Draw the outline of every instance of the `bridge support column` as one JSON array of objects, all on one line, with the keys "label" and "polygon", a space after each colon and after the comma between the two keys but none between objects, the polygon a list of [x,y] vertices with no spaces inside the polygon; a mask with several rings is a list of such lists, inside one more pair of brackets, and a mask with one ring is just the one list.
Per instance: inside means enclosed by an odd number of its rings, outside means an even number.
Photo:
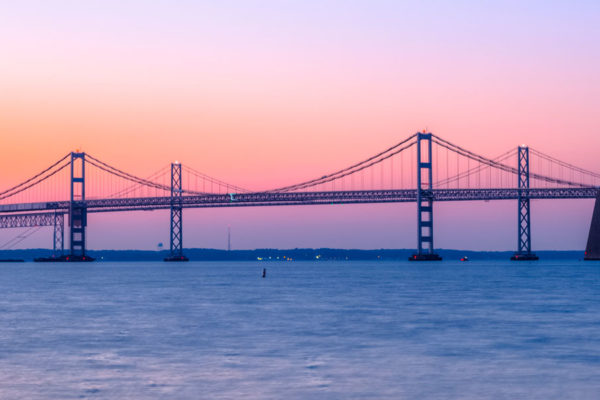
[{"label": "bridge support column", "polygon": [[60,257],[64,255],[64,213],[55,212],[53,222],[54,222],[53,229],[53,253],[54,257]]},{"label": "bridge support column", "polygon": [[170,255],[163,260],[166,261],[190,261],[187,257],[183,255],[182,240],[182,181],[181,164],[177,163],[171,163],[171,196],[170,219]]},{"label": "bridge support column", "polygon": [[418,244],[417,253],[413,254],[409,259],[411,261],[438,261],[443,259],[439,255],[434,252],[433,231],[433,199],[432,184],[433,180],[432,171],[432,148],[431,133],[417,133],[417,192]]},{"label": "bridge support column", "polygon": [[72,152],[71,155],[71,189],[69,213],[70,241],[70,255],[64,260],[69,261],[93,261],[93,258],[86,256],[86,237],[87,215],[87,209],[85,201],[85,153]]},{"label": "bridge support column", "polygon": [[520,261],[531,261],[540,259],[535,254],[531,252],[530,206],[530,202],[528,190],[530,186],[529,177],[529,148],[525,146],[519,146],[518,149],[518,234],[518,243],[517,252],[511,258],[511,260]]}]

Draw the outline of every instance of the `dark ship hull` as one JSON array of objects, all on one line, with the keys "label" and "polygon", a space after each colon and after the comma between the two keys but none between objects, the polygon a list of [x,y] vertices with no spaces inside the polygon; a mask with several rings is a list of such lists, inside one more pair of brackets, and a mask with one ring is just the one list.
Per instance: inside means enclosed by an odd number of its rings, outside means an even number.
[{"label": "dark ship hull", "polygon": [[34,262],[91,262],[95,260],[95,258],[88,256],[79,256],[61,255],[63,256],[51,257],[39,257],[34,259]]},{"label": "dark ship hull", "polygon": [[513,255],[510,259],[512,261],[535,261],[539,260],[539,257],[532,253],[528,253],[530,254],[517,254]]},{"label": "dark ship hull", "polygon": [[166,262],[185,262],[190,261],[188,260],[190,259],[185,256],[172,256],[164,258],[165,263]]},{"label": "dark ship hull", "polygon": [[415,254],[408,258],[409,261],[442,261],[442,257],[436,254]]}]

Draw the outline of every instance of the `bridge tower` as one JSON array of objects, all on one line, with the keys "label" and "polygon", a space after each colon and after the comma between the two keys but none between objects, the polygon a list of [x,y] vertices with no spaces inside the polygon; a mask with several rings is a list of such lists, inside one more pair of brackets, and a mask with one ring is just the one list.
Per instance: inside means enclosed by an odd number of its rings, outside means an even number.
[{"label": "bridge tower", "polygon": [[86,257],[86,238],[87,210],[85,200],[85,153],[71,152],[71,175],[70,198],[69,215],[70,237],[70,254],[66,259],[69,261],[91,261],[91,257]]},{"label": "bridge tower", "polygon": [[171,164],[171,190],[170,213],[170,255],[163,260],[166,261],[190,261],[187,257],[183,255],[182,240],[182,181],[181,164],[177,162]]},{"label": "bridge tower", "polygon": [[539,259],[535,254],[531,252],[530,208],[530,202],[528,190],[530,186],[529,171],[529,148],[523,145],[518,147],[518,243],[517,252],[511,258],[511,260],[519,260],[530,261]]},{"label": "bridge tower", "polygon": [[439,255],[434,252],[433,229],[433,198],[432,185],[433,181],[432,166],[432,146],[431,133],[423,132],[417,132],[417,211],[418,247],[417,252],[408,259],[414,261],[438,261],[443,259]]}]

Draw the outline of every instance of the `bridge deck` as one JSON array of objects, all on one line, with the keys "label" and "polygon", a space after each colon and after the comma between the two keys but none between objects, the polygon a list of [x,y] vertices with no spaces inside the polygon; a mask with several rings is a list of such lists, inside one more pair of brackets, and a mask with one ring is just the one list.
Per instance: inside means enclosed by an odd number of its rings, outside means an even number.
[{"label": "bridge deck", "polygon": [[[270,192],[245,193],[237,194],[217,194],[186,196],[181,196],[181,207],[188,208],[241,207],[262,206],[293,205],[352,204],[410,202],[416,202],[418,192],[414,189],[406,190],[335,191],[278,193]],[[171,197],[145,197],[143,198],[108,199],[87,199],[86,203],[88,212],[107,212],[168,209],[171,207]],[[426,193],[430,194],[435,202],[444,201],[517,200],[519,195],[519,189],[495,189],[435,189]],[[530,199],[593,199],[598,195],[599,189],[594,187],[587,188],[537,188],[522,190]],[[46,202],[0,205],[0,213],[11,213],[40,212],[52,210],[67,212],[69,208],[69,201]]]}]

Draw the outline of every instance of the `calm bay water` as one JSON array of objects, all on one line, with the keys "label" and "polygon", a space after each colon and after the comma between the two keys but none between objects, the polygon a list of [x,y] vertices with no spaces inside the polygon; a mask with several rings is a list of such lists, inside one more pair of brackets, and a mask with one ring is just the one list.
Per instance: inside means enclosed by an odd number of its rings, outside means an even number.
[{"label": "calm bay water", "polygon": [[[39,264],[0,264],[0,399],[117,399],[132,398],[167,399],[522,399],[598,399],[600,395],[600,262],[447,262],[437,263],[381,262],[308,262],[264,263],[192,262],[184,264],[147,263]],[[262,267],[267,268],[267,279],[260,278]]]}]

